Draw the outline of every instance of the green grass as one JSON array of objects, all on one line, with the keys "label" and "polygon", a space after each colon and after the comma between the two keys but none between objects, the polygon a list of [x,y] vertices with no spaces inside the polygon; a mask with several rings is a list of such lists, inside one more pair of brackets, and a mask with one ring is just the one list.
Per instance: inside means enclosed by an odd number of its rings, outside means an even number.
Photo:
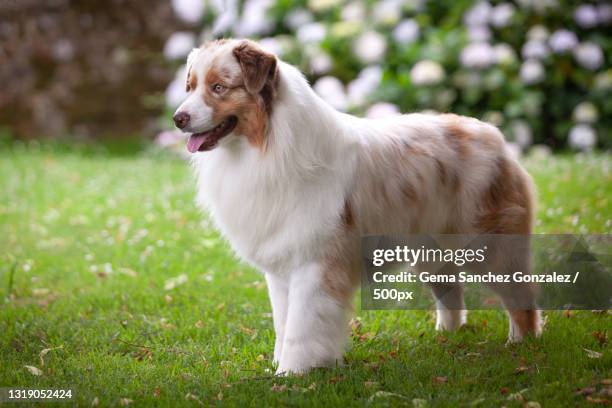
[{"label": "green grass", "polygon": [[[194,181],[186,162],[160,155],[144,154],[133,155],[18,145],[0,152],[0,386],[39,388],[72,388],[78,405],[88,405],[97,398],[101,406],[119,406],[123,397],[132,400],[132,406],[169,405],[259,405],[304,406],[316,403],[323,406],[408,405],[424,400],[428,406],[519,406],[535,400],[545,407],[589,404],[585,395],[576,395],[577,388],[596,387],[590,398],[611,398],[598,395],[604,379],[612,377],[612,349],[594,336],[610,335],[612,314],[545,312],[547,322],[542,339],[506,347],[507,319],[501,311],[471,311],[469,326],[455,333],[435,333],[432,311],[355,311],[362,324],[352,337],[344,368],[316,371],[303,377],[275,378],[272,374],[273,329],[264,278],[238,261],[194,205]],[[612,232],[612,181],[610,156],[566,156],[551,158],[531,158],[526,161],[541,191],[537,232]],[[169,279],[185,274],[187,281],[171,289],[164,288]],[[43,374],[35,377],[24,365],[39,367]],[[589,358],[584,348],[602,353],[601,358]],[[42,349],[55,348],[41,357]]]}]

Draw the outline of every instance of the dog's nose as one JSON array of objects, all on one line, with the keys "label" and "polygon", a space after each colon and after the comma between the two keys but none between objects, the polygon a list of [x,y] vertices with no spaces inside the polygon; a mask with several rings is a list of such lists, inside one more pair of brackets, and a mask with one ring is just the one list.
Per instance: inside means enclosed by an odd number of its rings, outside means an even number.
[{"label": "dog's nose", "polygon": [[188,113],[184,112],[177,112],[173,117],[174,122],[177,128],[181,129],[185,128],[188,124],[190,120],[190,116]]}]

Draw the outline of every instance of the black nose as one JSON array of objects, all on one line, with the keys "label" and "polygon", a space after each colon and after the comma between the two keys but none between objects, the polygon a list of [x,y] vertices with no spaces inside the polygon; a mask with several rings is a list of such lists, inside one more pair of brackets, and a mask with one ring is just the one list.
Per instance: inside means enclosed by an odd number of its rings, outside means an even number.
[{"label": "black nose", "polygon": [[177,112],[173,117],[174,122],[177,128],[181,129],[185,128],[188,124],[190,120],[190,116],[188,113],[184,112]]}]

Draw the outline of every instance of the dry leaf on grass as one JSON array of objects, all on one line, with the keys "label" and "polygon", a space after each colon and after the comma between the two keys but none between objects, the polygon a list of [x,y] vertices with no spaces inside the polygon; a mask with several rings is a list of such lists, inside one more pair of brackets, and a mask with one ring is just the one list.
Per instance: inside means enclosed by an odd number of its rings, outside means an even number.
[{"label": "dry leaf on grass", "polygon": [[182,274],[176,277],[172,278],[171,278],[165,281],[164,288],[166,290],[171,290],[178,286],[185,284],[187,282],[188,278],[186,274]]},{"label": "dry leaf on grass", "polygon": [[40,376],[44,373],[40,369],[34,366],[28,365],[24,365],[25,368],[33,375],[38,376]]},{"label": "dry leaf on grass", "polygon": [[51,351],[53,350],[62,349],[63,347],[63,345],[60,346],[52,348],[46,348],[42,350],[39,354],[39,357],[41,362],[41,366],[43,366],[45,365],[44,361],[44,357]]},{"label": "dry leaf on grass", "polygon": [[92,400],[91,405],[92,407],[96,407],[99,406],[99,399],[100,398],[96,397]]},{"label": "dry leaf on grass", "polygon": [[603,355],[602,353],[584,348],[582,349],[587,353],[587,357],[594,359],[598,359],[602,357]]},{"label": "dry leaf on grass", "polygon": [[133,403],[133,400],[128,398],[121,398],[119,402],[121,406],[128,406]]},{"label": "dry leaf on grass", "polygon": [[434,376],[432,379],[433,383],[436,384],[444,384],[448,382],[448,378],[445,376]]}]

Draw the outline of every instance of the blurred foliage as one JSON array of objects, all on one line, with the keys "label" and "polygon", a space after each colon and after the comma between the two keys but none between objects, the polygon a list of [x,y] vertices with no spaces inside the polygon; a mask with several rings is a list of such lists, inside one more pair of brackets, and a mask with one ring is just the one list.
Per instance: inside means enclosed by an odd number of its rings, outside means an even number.
[{"label": "blurred foliage", "polygon": [[[564,0],[521,0],[516,3],[502,2],[391,0],[376,1],[302,0],[249,0],[238,3],[235,10],[217,10],[211,5],[198,27],[201,39],[227,36],[259,38],[264,46],[279,54],[281,58],[301,68],[315,87],[320,77],[337,78],[347,95],[335,95],[343,90],[335,85],[331,93],[320,92],[325,99],[339,101],[337,108],[359,114],[366,113],[369,107],[378,102],[392,103],[402,112],[425,110],[448,111],[484,119],[502,128],[508,138],[524,149],[534,143],[545,143],[555,149],[564,148],[568,145],[581,150],[612,147],[612,70],[610,66],[612,43],[609,33],[612,9],[606,2],[588,3]],[[351,85],[367,67],[381,67],[381,79],[368,87],[365,102],[351,99]],[[416,33],[397,32],[401,24],[416,24]],[[234,13],[233,22],[220,29],[216,23]],[[330,60],[329,67],[315,67],[322,57]],[[381,42],[363,35],[373,32],[385,41]],[[441,75],[432,75],[431,64],[441,68]],[[420,61],[427,61],[419,75],[415,67]],[[252,11],[266,9],[259,14]]]}]

